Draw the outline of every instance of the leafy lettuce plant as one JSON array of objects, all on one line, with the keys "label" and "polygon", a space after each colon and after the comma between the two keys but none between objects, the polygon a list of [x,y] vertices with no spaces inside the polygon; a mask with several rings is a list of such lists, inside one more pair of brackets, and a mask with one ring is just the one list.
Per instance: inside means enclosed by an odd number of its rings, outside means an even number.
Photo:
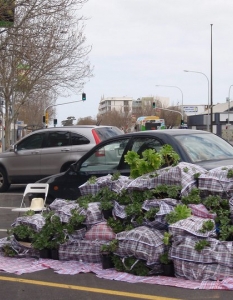
[{"label": "leafy lettuce plant", "polygon": [[157,152],[153,149],[146,149],[146,150],[142,152],[142,158],[134,151],[128,151],[124,158],[125,158],[125,162],[129,164],[130,166],[130,177],[132,178],[136,178],[143,175],[154,171],[164,166],[176,165],[179,161],[180,159],[179,155],[175,152],[171,146],[166,144],[161,148],[159,152]]}]

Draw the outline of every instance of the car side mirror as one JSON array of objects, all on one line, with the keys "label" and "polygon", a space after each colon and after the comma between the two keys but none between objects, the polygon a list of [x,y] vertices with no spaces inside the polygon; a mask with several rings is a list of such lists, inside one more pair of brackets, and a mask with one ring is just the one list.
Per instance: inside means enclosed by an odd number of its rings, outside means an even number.
[{"label": "car side mirror", "polygon": [[11,152],[17,152],[17,146],[15,150],[15,146],[17,145],[10,145],[9,150]]}]

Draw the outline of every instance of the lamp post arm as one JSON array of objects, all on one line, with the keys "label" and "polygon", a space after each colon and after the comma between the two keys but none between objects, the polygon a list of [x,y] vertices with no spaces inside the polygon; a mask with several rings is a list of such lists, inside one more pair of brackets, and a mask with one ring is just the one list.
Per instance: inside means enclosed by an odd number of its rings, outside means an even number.
[{"label": "lamp post arm", "polygon": [[83,100],[77,100],[79,101],[74,101],[63,103],[58,104],[50,105],[46,107],[44,112],[46,115],[47,110],[52,107],[55,106],[63,105],[77,102],[83,102]]}]

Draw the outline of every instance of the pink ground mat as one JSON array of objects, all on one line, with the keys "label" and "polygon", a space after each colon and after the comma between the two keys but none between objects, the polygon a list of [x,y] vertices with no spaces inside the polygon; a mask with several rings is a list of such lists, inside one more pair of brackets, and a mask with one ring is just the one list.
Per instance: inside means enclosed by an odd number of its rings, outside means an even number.
[{"label": "pink ground mat", "polygon": [[49,269],[53,269],[55,273],[66,275],[73,275],[81,273],[88,273],[92,272],[99,278],[122,281],[132,283],[143,283],[163,285],[183,288],[192,289],[217,290],[233,290],[233,278],[227,278],[222,281],[195,281],[187,280],[180,278],[160,276],[137,276],[126,273],[116,271],[115,269],[102,269],[102,264],[92,263],[87,263],[76,261],[63,261],[47,259],[21,258],[15,258],[5,257],[0,255],[0,271],[8,273],[12,273],[18,275]]}]

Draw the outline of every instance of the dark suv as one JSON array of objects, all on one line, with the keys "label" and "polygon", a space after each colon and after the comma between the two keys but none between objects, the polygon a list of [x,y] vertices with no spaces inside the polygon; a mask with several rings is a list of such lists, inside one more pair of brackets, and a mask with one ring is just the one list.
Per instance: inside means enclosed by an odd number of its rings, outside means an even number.
[{"label": "dark suv", "polygon": [[0,154],[0,192],[4,192],[8,190],[11,184],[17,183],[31,183],[44,177],[47,176],[62,172],[68,169],[70,165],[78,160],[94,146],[107,138],[113,137],[122,133],[122,131],[116,127],[112,126],[77,125],[77,126],[54,127],[35,131],[29,134],[15,144],[6,151]]}]

